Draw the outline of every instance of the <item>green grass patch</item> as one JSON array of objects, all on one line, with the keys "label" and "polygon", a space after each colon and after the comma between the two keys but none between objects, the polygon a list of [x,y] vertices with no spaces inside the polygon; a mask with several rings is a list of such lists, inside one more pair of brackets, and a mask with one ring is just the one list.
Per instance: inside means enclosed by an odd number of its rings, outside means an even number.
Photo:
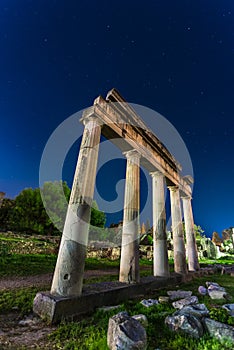
[{"label": "green grass patch", "polygon": [[[92,317],[87,317],[80,322],[66,323],[59,325],[57,329],[49,338],[49,342],[54,349],[76,349],[87,350],[91,349],[96,350],[100,349],[107,350],[107,336],[108,322],[109,318],[120,311],[127,311],[130,315],[143,314],[147,317],[149,324],[147,328],[148,350],[154,350],[157,348],[163,350],[176,350],[180,349],[191,350],[233,350],[233,344],[227,341],[223,342],[213,338],[211,338],[207,335],[199,339],[195,339],[179,333],[171,332],[165,324],[165,317],[176,311],[169,303],[168,305],[162,304],[154,306],[150,308],[146,308],[138,301],[129,300],[120,306],[120,308],[108,312],[96,311]],[[234,296],[234,279],[227,275],[210,275],[194,279],[189,283],[180,285],[179,289],[188,290],[192,290],[193,294],[198,296],[200,303],[205,303],[206,305],[217,320],[221,321],[220,317],[225,317],[223,311],[213,311],[216,310],[221,310],[221,306],[227,302],[224,300],[220,301],[211,299],[207,296],[203,296],[199,295],[198,290],[199,285],[205,285],[205,281],[214,281],[226,288],[227,292]],[[170,288],[157,291],[150,297],[157,298],[161,295],[166,295],[167,290],[172,289],[177,289],[179,288]],[[234,303],[234,297],[229,301]],[[228,323],[229,318],[225,318]]]},{"label": "green grass patch", "polygon": [[31,254],[14,254],[1,257],[0,255],[0,277],[15,276],[27,276],[46,273],[53,272],[57,257],[56,255]]},{"label": "green grass patch", "polygon": [[41,288],[32,287],[28,287],[30,288],[22,288],[6,291],[4,291],[0,292],[0,313],[6,313],[15,310],[21,314],[22,316],[31,312],[32,312],[33,300],[37,292],[43,288],[39,287]]}]

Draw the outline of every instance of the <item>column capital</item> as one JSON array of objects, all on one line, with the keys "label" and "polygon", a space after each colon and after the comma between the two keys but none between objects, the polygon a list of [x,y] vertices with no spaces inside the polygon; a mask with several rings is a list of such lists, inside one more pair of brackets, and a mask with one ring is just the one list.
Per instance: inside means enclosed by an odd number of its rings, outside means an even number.
[{"label": "column capital", "polygon": [[123,151],[123,155],[125,155],[127,159],[133,160],[134,159],[140,159],[141,157],[141,155],[137,150],[133,149],[132,150],[124,152]]},{"label": "column capital", "polygon": [[168,186],[168,189],[172,192],[177,192],[179,190],[179,186],[175,185],[171,186]]},{"label": "column capital", "polygon": [[92,115],[83,115],[81,119],[80,118],[80,123],[81,121],[84,125],[85,126],[90,122],[94,122],[98,125],[101,126],[103,125],[103,121],[97,116],[94,114],[90,114]]},{"label": "column capital", "polygon": [[156,177],[165,177],[163,173],[161,171],[157,170],[149,173],[153,178]]}]

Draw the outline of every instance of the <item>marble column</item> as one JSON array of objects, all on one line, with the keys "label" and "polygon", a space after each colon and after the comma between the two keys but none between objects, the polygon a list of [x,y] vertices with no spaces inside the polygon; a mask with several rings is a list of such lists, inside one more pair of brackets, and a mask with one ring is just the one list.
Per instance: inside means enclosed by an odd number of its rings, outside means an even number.
[{"label": "marble column", "polygon": [[195,235],[194,228],[194,222],[192,208],[191,201],[191,197],[186,196],[188,197],[182,197],[183,204],[184,218],[185,225],[186,241],[186,247],[188,259],[188,267],[189,271],[195,271],[199,269],[198,255],[197,250]]},{"label": "marble column", "polygon": [[124,213],[121,252],[119,282],[134,283],[139,282],[140,278],[139,273],[139,238],[140,228],[139,221],[140,199],[140,154],[136,150],[132,150],[124,153],[127,159],[126,177],[125,186]]},{"label": "marble column", "polygon": [[154,259],[153,270],[154,276],[164,276],[168,278],[169,274],[168,253],[167,248],[166,219],[165,202],[165,197],[164,193],[165,187],[165,180],[164,175],[159,171],[151,173],[152,178],[153,200],[153,239]]},{"label": "marble column", "polygon": [[182,221],[181,206],[180,195],[178,186],[169,186],[170,194],[171,207],[172,227],[173,238],[174,254],[174,268],[175,272],[183,274],[187,274],[186,257],[183,227]]},{"label": "marble column", "polygon": [[99,147],[101,131],[101,122],[96,116],[89,116],[81,119],[85,126],[74,177],[73,184],[61,241],[51,289],[51,294],[65,296],[79,296],[82,292],[84,270],[90,218],[91,207],[93,198]]}]

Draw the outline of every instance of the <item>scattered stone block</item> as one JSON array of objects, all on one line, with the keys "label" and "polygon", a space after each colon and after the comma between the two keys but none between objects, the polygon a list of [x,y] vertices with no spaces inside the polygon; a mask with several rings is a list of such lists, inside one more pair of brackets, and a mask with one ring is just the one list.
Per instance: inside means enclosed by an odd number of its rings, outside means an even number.
[{"label": "scattered stone block", "polygon": [[180,299],[188,297],[192,295],[192,291],[174,290],[176,291],[168,291],[167,293],[171,301],[172,300]]},{"label": "scattered stone block", "polygon": [[129,316],[127,312],[120,312],[109,319],[107,338],[107,343],[110,350],[126,350],[124,349],[132,350],[146,350],[147,344],[147,338],[145,328],[141,324],[141,323],[132,317]]},{"label": "scattered stone block", "polygon": [[199,294],[204,295],[208,294],[207,293],[207,289],[203,286],[199,286],[198,289]]},{"label": "scattered stone block", "polygon": [[153,305],[157,305],[159,304],[158,300],[154,299],[144,299],[140,302],[143,306],[148,307],[152,307]]},{"label": "scattered stone block", "polygon": [[225,291],[219,290],[208,290],[208,293],[211,299],[223,299],[223,300],[227,299],[227,293]]},{"label": "scattered stone block", "polygon": [[210,316],[209,315],[209,311],[205,305],[203,304],[195,304],[193,305],[189,305],[185,306],[181,309],[175,312],[173,315],[178,315],[187,314],[192,315],[199,318],[206,317]]},{"label": "scattered stone block", "polygon": [[198,298],[195,296],[191,296],[180,300],[178,300],[172,303],[172,306],[177,309],[181,309],[185,306],[189,305],[198,304]]},{"label": "scattered stone block", "polygon": [[230,326],[220,322],[214,320],[209,318],[204,318],[203,322],[204,322],[205,327],[208,332],[210,336],[214,337],[220,340],[223,339],[229,339],[232,341],[234,341],[234,327]]},{"label": "scattered stone block", "polygon": [[168,316],[166,317],[165,322],[172,331],[181,332],[188,334],[193,337],[198,338],[199,338],[204,335],[204,330],[203,326],[201,322],[198,318],[191,314],[178,314],[180,315],[176,315]]}]

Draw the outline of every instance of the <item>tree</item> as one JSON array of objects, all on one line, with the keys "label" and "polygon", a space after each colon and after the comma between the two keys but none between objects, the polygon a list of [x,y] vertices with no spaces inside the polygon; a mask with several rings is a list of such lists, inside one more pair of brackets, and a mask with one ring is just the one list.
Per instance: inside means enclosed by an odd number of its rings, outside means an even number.
[{"label": "tree", "polygon": [[[37,189],[28,188],[23,190],[14,200],[8,199],[3,199],[0,209],[0,229],[5,230],[13,230],[21,232],[42,234],[47,235],[58,234],[62,232],[67,210],[67,206],[71,191],[65,182],[54,181],[56,182],[45,182],[42,189],[36,188]],[[105,213],[99,211],[97,204],[94,200],[91,210],[91,225],[100,227],[104,227],[106,219]]]},{"label": "tree", "polygon": [[2,201],[0,209],[0,230],[4,231],[11,230],[12,228],[12,214],[14,209],[15,203],[14,199],[4,198]]},{"label": "tree", "polygon": [[100,211],[96,202],[97,201],[93,201],[91,209],[91,215],[90,224],[93,226],[95,226],[103,228],[105,225],[106,220],[106,216],[104,212]]}]

